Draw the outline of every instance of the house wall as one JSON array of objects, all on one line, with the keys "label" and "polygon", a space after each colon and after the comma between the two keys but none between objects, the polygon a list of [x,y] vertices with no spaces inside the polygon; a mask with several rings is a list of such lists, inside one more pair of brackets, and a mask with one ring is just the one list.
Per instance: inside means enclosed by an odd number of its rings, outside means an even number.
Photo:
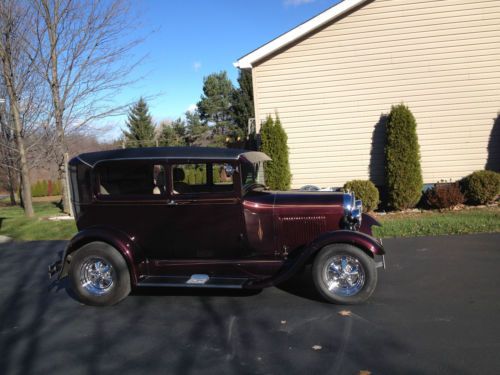
[{"label": "house wall", "polygon": [[389,113],[391,105],[403,102],[408,105],[416,117],[424,182],[429,183],[444,179],[456,180],[475,170],[484,168],[488,157],[488,149],[498,148],[500,120],[496,127],[497,138],[490,139],[495,121],[500,110],[500,1],[442,0],[438,1],[406,0],[375,0],[253,66],[255,101],[257,124],[270,114],[278,112],[289,138],[290,160],[294,189],[309,183],[324,186],[341,186],[346,180],[371,178],[376,184],[383,184],[384,121],[381,115]]}]

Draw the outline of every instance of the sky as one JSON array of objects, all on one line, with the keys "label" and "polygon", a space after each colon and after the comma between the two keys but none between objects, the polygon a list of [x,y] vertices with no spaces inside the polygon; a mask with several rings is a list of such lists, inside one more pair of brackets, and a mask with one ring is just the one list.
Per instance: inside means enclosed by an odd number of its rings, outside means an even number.
[{"label": "sky", "polygon": [[[339,0],[141,0],[132,2],[131,14],[141,21],[137,32],[146,35],[146,40],[133,51],[136,56],[146,56],[144,61],[134,72],[134,77],[143,77],[136,83],[126,88],[116,98],[117,103],[126,103],[138,100],[141,96],[153,98],[148,101],[151,114],[156,122],[181,117],[198,102],[202,93],[203,77],[215,72],[225,70],[235,85],[239,70],[232,65],[237,59],[339,2]],[[110,138],[116,138],[121,134],[120,130],[124,125],[125,115],[111,120],[111,130],[106,136]]]}]

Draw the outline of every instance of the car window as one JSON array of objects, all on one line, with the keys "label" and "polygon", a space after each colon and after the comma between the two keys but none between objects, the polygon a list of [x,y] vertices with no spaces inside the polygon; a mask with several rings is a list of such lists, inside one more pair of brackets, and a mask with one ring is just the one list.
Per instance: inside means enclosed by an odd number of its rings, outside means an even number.
[{"label": "car window", "polygon": [[257,163],[242,163],[241,169],[242,179],[243,186],[246,187],[257,184],[265,185],[264,178],[264,162],[259,162]]},{"label": "car window", "polygon": [[122,161],[118,162],[101,163],[95,168],[97,191],[97,195],[101,197],[126,196],[137,196],[148,197],[161,196],[166,194],[166,177],[164,165],[159,164],[136,162]]},{"label": "car window", "polygon": [[209,193],[233,191],[233,175],[234,171],[232,165],[225,163],[187,163],[185,164],[176,164],[172,166],[173,194]]},{"label": "car window", "polygon": [[213,181],[214,185],[225,185],[225,186],[233,184],[233,177],[234,171],[233,167],[229,164],[225,163],[215,163],[212,165],[213,175]]}]

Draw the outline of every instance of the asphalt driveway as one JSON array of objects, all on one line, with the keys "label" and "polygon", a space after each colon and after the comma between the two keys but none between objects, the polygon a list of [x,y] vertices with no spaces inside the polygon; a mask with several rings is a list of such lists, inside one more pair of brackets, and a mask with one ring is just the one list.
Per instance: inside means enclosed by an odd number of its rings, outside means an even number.
[{"label": "asphalt driveway", "polygon": [[379,374],[498,374],[500,370],[500,234],[386,240],[388,270],[380,272],[378,288],[368,303],[360,306],[341,307],[322,302],[315,293],[306,271],[283,287],[266,289],[259,293],[179,290],[147,290],[136,293],[118,305],[110,308],[95,308],[81,305],[70,296],[62,285],[49,287],[45,268],[64,247],[65,242],[35,242],[0,245],[0,374],[254,374],[358,374],[362,371]]}]

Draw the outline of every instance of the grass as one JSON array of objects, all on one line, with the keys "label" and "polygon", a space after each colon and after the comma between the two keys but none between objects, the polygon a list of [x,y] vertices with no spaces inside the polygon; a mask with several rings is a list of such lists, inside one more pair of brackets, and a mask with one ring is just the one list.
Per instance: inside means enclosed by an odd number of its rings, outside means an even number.
[{"label": "grass", "polygon": [[49,221],[47,218],[51,216],[56,216],[61,214],[60,209],[56,206],[55,202],[34,202],[35,217],[30,219],[25,217],[22,208],[18,206],[7,206],[3,200],[0,204],[0,235],[5,235],[17,240],[62,240],[71,238],[77,231],[74,220],[54,221]]},{"label": "grass", "polygon": [[425,236],[463,234],[494,232],[500,232],[500,207],[485,207],[443,212],[435,211],[429,211],[414,213],[400,213],[384,215],[385,216],[377,215],[377,219],[382,223],[383,227],[374,227],[374,235],[378,237],[402,237]]}]

